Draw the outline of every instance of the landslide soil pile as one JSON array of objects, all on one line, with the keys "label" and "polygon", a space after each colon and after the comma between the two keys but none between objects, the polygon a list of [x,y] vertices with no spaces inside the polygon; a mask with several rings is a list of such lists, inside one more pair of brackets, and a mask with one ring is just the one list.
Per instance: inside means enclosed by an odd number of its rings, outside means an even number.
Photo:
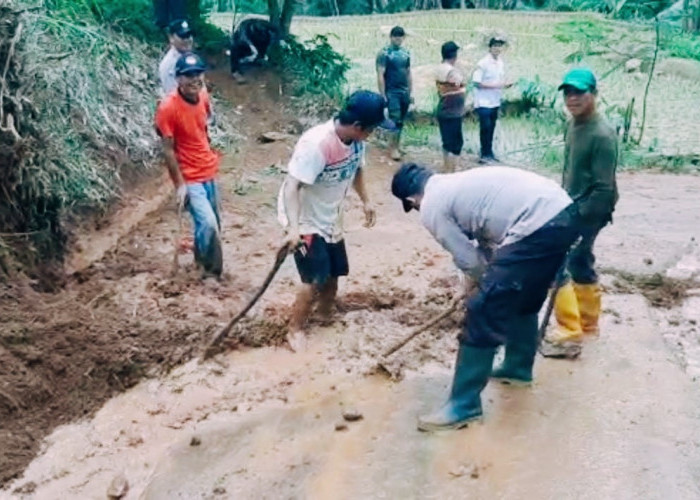
[{"label": "landslide soil pile", "polygon": [[[254,74],[254,84],[235,87],[225,71],[209,73],[214,93],[235,106],[218,109],[219,121],[247,132],[238,154],[224,158],[222,176],[225,245],[232,254],[225,257],[230,269],[221,282],[202,282],[191,266],[192,254],[180,256],[181,270],[173,277],[173,246],[178,226],[176,212],[170,204],[148,216],[135,230],[121,238],[115,248],[85,270],[51,283],[52,288],[36,279],[20,278],[0,285],[0,440],[0,485],[17,476],[38,452],[42,440],[54,427],[91,414],[109,398],[137,383],[143,377],[157,375],[197,355],[206,339],[239,309],[255,288],[247,274],[265,273],[280,237],[270,201],[282,174],[258,176],[260,168],[270,166],[270,158],[287,158],[291,147],[285,141],[262,146],[256,141],[260,134],[270,130],[285,131],[300,124],[284,116],[275,75]],[[280,343],[286,311],[266,311],[266,321],[251,320],[244,335],[228,347]],[[263,225],[251,224],[262,213],[266,221]],[[90,237],[78,242],[81,246],[90,245]],[[147,188],[140,196],[150,196]]]}]

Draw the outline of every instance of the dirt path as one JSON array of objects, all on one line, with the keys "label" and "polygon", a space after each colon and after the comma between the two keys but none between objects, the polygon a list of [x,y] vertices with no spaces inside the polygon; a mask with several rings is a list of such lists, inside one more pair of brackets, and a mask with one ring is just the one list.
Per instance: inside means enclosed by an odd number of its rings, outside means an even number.
[{"label": "dirt path", "polygon": [[[606,295],[603,337],[589,346],[579,363],[538,362],[536,388],[518,392],[491,384],[486,392],[486,424],[444,436],[427,436],[414,431],[416,414],[440,402],[448,385],[459,316],[416,341],[401,354],[408,377],[398,384],[365,375],[377,352],[447,304],[455,289],[452,265],[444,253],[420,227],[415,214],[404,215],[386,189],[394,167],[372,151],[369,172],[370,193],[380,209],[377,227],[362,229],[360,204],[352,197],[345,223],[352,275],[341,283],[341,312],[332,326],[315,326],[311,350],[298,356],[281,347],[285,320],[297,277],[289,261],[239,333],[237,348],[202,366],[191,360],[165,376],[146,380],[120,396],[107,400],[147,375],[181,363],[195,355],[202,340],[223,324],[249,297],[270,266],[281,233],[275,221],[275,198],[282,174],[278,167],[288,158],[293,141],[258,144],[255,137],[267,130],[287,132],[299,126],[281,114],[274,82],[234,88],[215,80],[240,112],[248,142],[222,165],[226,280],[202,283],[185,268],[175,279],[170,276],[176,215],[170,206],[155,212],[120,242],[104,259],[77,275],[59,295],[40,294],[25,286],[4,291],[2,313],[10,319],[2,333],[0,403],[3,480],[23,470],[46,431],[102,407],[94,417],[58,428],[46,441],[41,455],[1,495],[31,498],[103,498],[111,479],[123,472],[132,487],[127,498],[240,498],[245,497],[276,498],[465,498],[575,498],[697,498],[700,494],[699,394],[659,335],[656,316],[639,295]],[[614,226],[606,230],[600,244],[601,266],[639,272],[666,269],[679,259],[698,224],[695,195],[700,178],[641,174],[620,176],[622,200]],[[343,407],[359,408],[365,418],[345,431],[334,431]],[[254,350],[246,345],[272,345]]]}]

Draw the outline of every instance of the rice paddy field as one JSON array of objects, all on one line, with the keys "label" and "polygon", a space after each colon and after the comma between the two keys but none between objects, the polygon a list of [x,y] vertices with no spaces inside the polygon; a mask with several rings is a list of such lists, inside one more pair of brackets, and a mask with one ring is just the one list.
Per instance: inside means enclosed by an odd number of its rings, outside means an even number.
[{"label": "rice paddy field", "polygon": [[[388,42],[390,28],[397,24],[403,26],[408,34],[405,44],[412,54],[416,109],[430,113],[436,104],[433,69],[440,61],[440,46],[445,41],[454,39],[461,47],[460,60],[466,72],[470,73],[476,63],[486,52],[485,38],[495,29],[507,34],[510,44],[504,56],[509,78],[521,83],[506,92],[506,99],[519,99],[524,83],[538,79],[546,90],[556,88],[562,76],[573,64],[565,62],[566,57],[579,47],[574,43],[564,43],[554,38],[564,24],[573,20],[589,20],[611,29],[615,36],[648,44],[653,49],[654,32],[652,26],[614,22],[592,14],[507,12],[487,10],[450,10],[367,16],[344,16],[332,18],[295,17],[291,31],[303,40],[318,34],[332,34],[330,41],[335,49],[349,57],[353,64],[348,76],[349,91],[358,88],[376,88],[375,59],[378,50]],[[700,142],[696,128],[700,120],[700,79],[680,76],[666,72],[655,74],[649,90],[646,128],[642,145],[642,151],[672,156],[693,154],[700,150]],[[540,164],[556,163],[561,150],[561,125],[557,120],[528,117],[501,118],[496,135],[496,152],[508,160]],[[624,109],[634,96],[635,102],[632,137],[637,137],[642,113],[642,104],[648,73],[626,73],[623,68],[612,70],[619,62],[603,56],[583,57],[581,64],[591,67],[599,76],[608,73],[599,83],[601,106],[610,116],[621,117],[614,109]],[[439,149],[439,137],[435,128],[423,124],[406,129],[405,144]],[[466,121],[467,150],[475,152],[478,147],[478,133],[475,122]],[[232,14],[215,14],[211,20],[222,28],[231,29]],[[563,105],[559,96],[556,106]]]}]

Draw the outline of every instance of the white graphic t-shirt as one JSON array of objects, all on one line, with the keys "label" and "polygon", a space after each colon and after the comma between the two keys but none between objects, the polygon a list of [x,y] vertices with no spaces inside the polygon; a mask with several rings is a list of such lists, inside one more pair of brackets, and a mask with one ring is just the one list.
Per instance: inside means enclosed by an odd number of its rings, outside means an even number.
[{"label": "white graphic t-shirt", "polygon": [[[342,217],[343,203],[349,188],[357,172],[364,164],[365,146],[363,142],[354,142],[348,145],[342,142],[336,133],[334,121],[330,120],[305,132],[298,141],[288,166],[288,174],[302,182],[300,193],[300,213],[299,224],[301,234],[318,234],[331,244],[343,239]],[[278,195],[278,219],[284,227],[289,226],[284,199],[284,182]]]}]

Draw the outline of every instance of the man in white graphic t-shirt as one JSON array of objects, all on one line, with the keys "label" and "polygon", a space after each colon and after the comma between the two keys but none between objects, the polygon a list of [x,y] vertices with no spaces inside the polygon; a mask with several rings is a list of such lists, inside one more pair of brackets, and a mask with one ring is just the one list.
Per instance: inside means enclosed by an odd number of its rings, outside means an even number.
[{"label": "man in white graphic t-shirt", "polygon": [[503,89],[511,87],[513,83],[505,80],[505,66],[501,54],[506,43],[505,37],[497,35],[490,38],[488,45],[489,53],[477,63],[477,67],[473,75],[473,80],[475,84],[474,99],[474,107],[480,121],[480,141],[481,145],[480,158],[480,163],[498,162],[493,153],[493,139],[498,113],[501,103]]},{"label": "man in white graphic t-shirt", "polygon": [[343,203],[351,184],[363,203],[366,227],[374,226],[376,215],[366,192],[363,171],[366,140],[378,126],[393,129],[393,123],[385,119],[386,100],[379,94],[362,90],[351,94],[343,108],[334,119],[312,128],[303,134],[297,143],[288,167],[288,173],[279,193],[278,210],[279,219],[286,231],[286,243],[295,250],[295,261],[302,282],[298,290],[291,317],[287,339],[293,351],[304,350],[306,343],[304,327],[317,294],[319,300],[318,311],[323,317],[331,314],[338,286],[338,277],[347,275],[349,271],[348,261],[343,236],[342,219]]}]

